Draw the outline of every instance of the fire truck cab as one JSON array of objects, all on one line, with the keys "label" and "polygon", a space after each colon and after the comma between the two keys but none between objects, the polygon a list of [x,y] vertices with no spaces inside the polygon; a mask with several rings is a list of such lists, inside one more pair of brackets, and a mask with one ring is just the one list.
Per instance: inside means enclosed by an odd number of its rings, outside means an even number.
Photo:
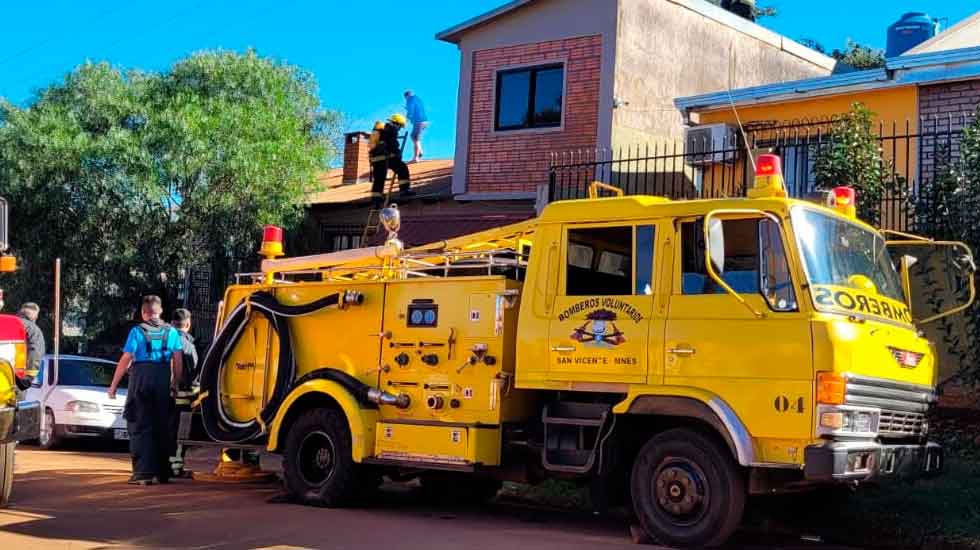
[{"label": "fire truck cab", "polygon": [[[20,391],[26,388],[29,383],[27,369],[27,349],[25,329],[18,318],[12,315],[0,314],[0,508],[7,504],[12,490],[14,462],[14,448],[18,441],[36,438],[39,432],[39,403],[24,401],[19,399]],[[10,272],[16,270],[16,261],[13,256],[6,255],[7,245],[7,202],[0,198],[0,272]],[[2,302],[2,290],[0,290],[0,302]]]},{"label": "fire truck cab", "polygon": [[[262,273],[244,274],[226,293],[217,336],[203,363],[201,413],[208,436],[224,444],[256,443],[282,455],[287,489],[301,502],[342,506],[385,474],[399,479],[416,476],[433,492],[493,495],[501,480],[575,479],[591,485],[596,502],[630,502],[640,525],[655,540],[672,546],[701,547],[722,544],[739,524],[747,494],[936,474],[943,468],[942,448],[928,441],[926,414],[935,397],[935,351],[916,329],[910,307],[907,263],[896,269],[882,233],[853,217],[854,192],[836,189],[830,206],[786,198],[776,156],[759,156],[756,185],[747,198],[681,201],[649,196],[619,196],[555,202],[533,221],[406,250],[397,241],[398,210],[389,208],[382,216],[391,233],[385,245],[324,255],[281,259],[281,232],[267,231]],[[962,246],[963,265],[973,266],[970,251]],[[593,184],[596,195],[608,186]]]}]

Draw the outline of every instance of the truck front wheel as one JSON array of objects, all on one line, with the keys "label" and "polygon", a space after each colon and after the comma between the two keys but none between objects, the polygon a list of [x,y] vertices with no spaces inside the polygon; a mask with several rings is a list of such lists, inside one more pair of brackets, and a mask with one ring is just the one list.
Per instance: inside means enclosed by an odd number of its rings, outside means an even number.
[{"label": "truck front wheel", "polygon": [[342,506],[351,503],[360,488],[358,481],[359,465],[352,461],[351,436],[345,417],[339,411],[328,409],[313,409],[302,414],[290,428],[286,439],[283,457],[283,468],[286,487],[290,494],[299,501],[310,505],[332,507]]},{"label": "truck front wheel", "polygon": [[740,523],[744,509],[746,494],[745,480],[727,449],[712,439],[694,430],[680,428],[665,431],[651,438],[639,452],[633,466],[630,482],[633,506],[641,526],[657,543],[678,547],[707,547],[720,545],[733,533]]}]

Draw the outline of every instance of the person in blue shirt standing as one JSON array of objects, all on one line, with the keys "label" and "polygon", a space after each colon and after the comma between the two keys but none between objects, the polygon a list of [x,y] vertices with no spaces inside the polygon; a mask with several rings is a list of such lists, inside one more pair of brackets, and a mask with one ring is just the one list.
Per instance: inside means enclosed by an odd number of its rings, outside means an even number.
[{"label": "person in blue shirt standing", "polygon": [[408,162],[412,163],[420,161],[423,156],[423,149],[421,139],[422,133],[427,127],[429,123],[425,113],[424,105],[421,99],[410,90],[404,92],[406,114],[408,119],[412,124],[412,129],[410,134],[414,147],[414,151],[413,158]]},{"label": "person in blue shirt standing", "polygon": [[108,397],[114,400],[120,380],[129,371],[129,380],[124,415],[129,433],[133,472],[130,483],[146,486],[156,483],[167,483],[171,475],[169,460],[172,445],[169,427],[170,417],[178,382],[182,379],[182,341],[178,331],[161,320],[162,304],[158,295],[143,296],[141,308],[142,323],[131,329],[108,391]]}]

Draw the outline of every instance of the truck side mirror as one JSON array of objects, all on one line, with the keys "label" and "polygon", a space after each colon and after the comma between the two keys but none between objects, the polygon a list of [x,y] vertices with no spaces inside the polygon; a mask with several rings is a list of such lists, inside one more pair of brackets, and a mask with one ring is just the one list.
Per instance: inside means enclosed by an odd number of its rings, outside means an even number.
[{"label": "truck side mirror", "polygon": [[723,224],[721,220],[716,218],[707,219],[708,227],[708,238],[706,243],[708,260],[712,263],[714,268],[719,274],[724,272],[725,246]]},{"label": "truck side mirror", "polygon": [[911,312],[912,306],[912,302],[910,276],[910,269],[918,260],[916,257],[906,254],[900,257],[900,267],[899,271],[906,304]]}]

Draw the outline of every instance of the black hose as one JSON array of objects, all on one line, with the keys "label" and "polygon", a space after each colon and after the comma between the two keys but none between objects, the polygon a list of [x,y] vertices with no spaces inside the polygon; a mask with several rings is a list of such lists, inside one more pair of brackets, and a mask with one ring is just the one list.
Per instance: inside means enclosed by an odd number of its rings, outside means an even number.
[{"label": "black hose", "polygon": [[368,394],[372,387],[364,383],[347,373],[338,369],[328,368],[322,368],[310,372],[296,380],[291,389],[299,386],[308,381],[319,379],[328,380],[336,382],[349,391],[358,401],[363,408],[374,409],[378,408],[377,404],[369,399]]},{"label": "black hose", "polygon": [[[203,425],[209,437],[217,442],[233,444],[255,439],[264,433],[262,427],[272,422],[282,402],[292,389],[296,368],[289,328],[288,318],[310,314],[339,303],[342,294],[334,293],[310,303],[294,306],[281,304],[271,293],[259,291],[252,294],[244,300],[230,313],[206,355],[201,367],[201,394],[205,396],[201,404]],[[220,389],[220,371],[228,356],[237,344],[249,320],[249,310],[262,314],[279,337],[279,353],[275,385],[268,402],[254,420],[239,423],[230,419],[224,414]]]}]

